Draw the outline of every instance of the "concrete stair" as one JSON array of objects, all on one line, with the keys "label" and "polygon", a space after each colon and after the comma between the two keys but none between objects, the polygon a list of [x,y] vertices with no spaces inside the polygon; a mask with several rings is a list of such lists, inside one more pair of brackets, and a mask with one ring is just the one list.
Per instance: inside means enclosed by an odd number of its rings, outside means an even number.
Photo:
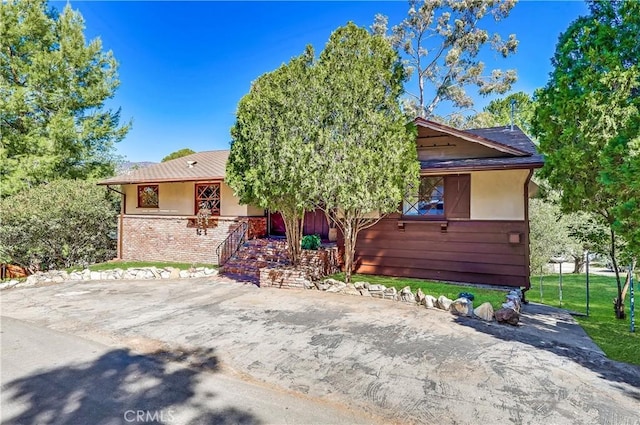
[{"label": "concrete stair", "polygon": [[247,241],[220,269],[220,273],[237,280],[259,283],[260,269],[271,266],[285,265],[289,263],[286,246],[286,241],[282,239],[276,239],[266,238],[264,239],[256,239]]}]

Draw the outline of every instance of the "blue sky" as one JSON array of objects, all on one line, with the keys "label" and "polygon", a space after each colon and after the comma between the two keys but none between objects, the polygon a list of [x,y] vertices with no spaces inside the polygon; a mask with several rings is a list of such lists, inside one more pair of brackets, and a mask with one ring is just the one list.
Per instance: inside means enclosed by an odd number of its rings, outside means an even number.
[{"label": "blue sky", "polygon": [[[406,1],[304,2],[227,2],[209,1],[187,2],[154,1],[132,2],[126,1],[72,2],[71,6],[84,16],[87,39],[101,38],[105,49],[111,49],[120,64],[119,72],[121,85],[108,106],[112,108],[122,107],[122,121],[133,119],[133,127],[125,139],[117,145],[117,152],[130,161],[156,161],[178,149],[188,147],[196,151],[228,148],[237,103],[248,91],[253,80],[303,52],[305,45],[312,44],[317,52],[321,51],[332,31],[350,21],[369,28],[377,12],[389,16],[390,25],[400,22],[406,14],[408,7]],[[588,7],[581,1],[522,1],[513,8],[510,17],[489,29],[506,36],[514,32],[520,41],[517,54],[505,60],[492,53],[485,57],[488,67],[518,70],[519,79],[512,91],[532,92],[546,83],[551,67],[550,61],[559,35],[578,16],[586,14]],[[492,98],[477,98],[476,108],[480,109]],[[65,3],[52,3],[58,8]]]}]

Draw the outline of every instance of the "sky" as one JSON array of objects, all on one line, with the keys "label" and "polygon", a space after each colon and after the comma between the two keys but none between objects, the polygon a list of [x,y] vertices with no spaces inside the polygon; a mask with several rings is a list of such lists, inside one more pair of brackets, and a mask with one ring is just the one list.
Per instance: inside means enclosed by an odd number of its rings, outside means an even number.
[{"label": "sky", "polygon": [[[280,1],[194,1],[69,1],[70,5],[84,16],[87,41],[99,37],[105,50],[111,50],[119,64],[120,87],[106,105],[110,109],[121,109],[121,122],[133,121],[132,128],[124,140],[116,145],[118,154],[128,161],[159,161],[169,153],[188,147],[196,151],[228,149],[238,101],[249,91],[252,81],[302,53],[306,45],[311,44],[318,55],[334,30],[350,21],[369,29],[377,13],[388,15],[390,26],[398,23],[407,15],[407,1],[357,1],[349,2],[327,1],[290,2]],[[575,1],[524,1],[520,0],[506,20],[486,26],[491,31],[506,37],[514,32],[520,41],[517,54],[505,59],[490,51],[481,53],[489,68],[517,69],[518,79],[511,92],[522,91],[532,94],[535,89],[544,86],[552,69],[551,61],[559,35],[579,16],[587,13],[586,3]],[[481,110],[492,98],[474,96],[477,110]],[[67,3],[54,3],[60,9]]]}]

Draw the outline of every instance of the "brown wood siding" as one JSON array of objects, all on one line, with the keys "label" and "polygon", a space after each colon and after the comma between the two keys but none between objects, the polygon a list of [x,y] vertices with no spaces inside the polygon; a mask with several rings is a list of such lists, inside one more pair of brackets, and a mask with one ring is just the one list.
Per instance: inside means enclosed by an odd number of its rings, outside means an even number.
[{"label": "brown wood siding", "polygon": [[[355,269],[357,273],[423,278],[457,282],[464,282],[523,287],[529,287],[526,225],[525,221],[495,221],[449,220],[445,231],[441,230],[442,222],[414,221],[404,221],[404,231],[398,228],[399,215],[393,215],[382,220],[371,228],[361,231],[356,246]],[[521,242],[517,244],[509,244],[509,234],[514,232],[521,235]]]}]

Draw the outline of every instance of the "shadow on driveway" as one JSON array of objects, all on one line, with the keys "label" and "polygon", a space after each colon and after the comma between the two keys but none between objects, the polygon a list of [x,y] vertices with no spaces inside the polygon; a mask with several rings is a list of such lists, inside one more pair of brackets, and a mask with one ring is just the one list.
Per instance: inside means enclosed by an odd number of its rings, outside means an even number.
[{"label": "shadow on driveway", "polygon": [[[127,349],[116,349],[106,353],[94,361],[57,368],[12,381],[3,386],[3,390],[12,393],[11,401],[25,406],[23,413],[3,423],[7,425],[30,424],[48,425],[59,424],[76,424],[177,423],[174,418],[175,406],[187,404],[195,393],[196,378],[201,369],[217,372],[219,363],[212,350],[182,351],[174,352],[162,351],[147,355],[138,355]],[[199,405],[193,409],[199,413],[189,424],[260,424],[259,420],[252,415],[234,408],[228,408],[210,412]]]}]

